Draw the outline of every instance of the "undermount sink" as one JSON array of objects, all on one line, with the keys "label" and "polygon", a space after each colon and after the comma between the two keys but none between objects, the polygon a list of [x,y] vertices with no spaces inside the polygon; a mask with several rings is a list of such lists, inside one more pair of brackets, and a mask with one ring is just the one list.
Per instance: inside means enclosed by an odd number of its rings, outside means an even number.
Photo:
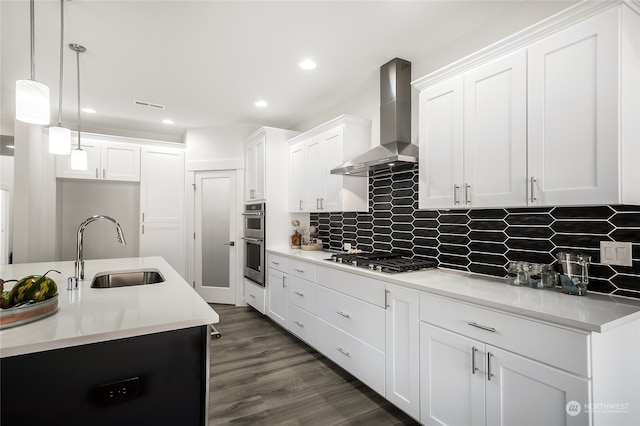
[{"label": "undermount sink", "polygon": [[104,272],[96,274],[92,281],[91,286],[93,288],[109,288],[131,286],[143,285],[160,283],[165,281],[164,276],[156,269],[148,269],[132,270],[112,272]]}]

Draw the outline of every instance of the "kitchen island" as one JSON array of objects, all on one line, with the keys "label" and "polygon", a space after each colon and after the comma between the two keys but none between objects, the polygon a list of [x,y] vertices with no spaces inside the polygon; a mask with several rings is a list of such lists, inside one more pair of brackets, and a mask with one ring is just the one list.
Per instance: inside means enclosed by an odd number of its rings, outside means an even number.
[{"label": "kitchen island", "polygon": [[[0,276],[6,279],[17,279],[31,274],[41,275],[50,269],[61,271],[60,275],[52,272],[47,275],[58,283],[58,311],[51,316],[26,324],[0,330],[0,349],[2,424],[207,424],[210,324],[218,322],[218,315],[161,256],[123,259],[91,260],[85,261],[85,280],[81,281],[77,290],[67,291],[66,278],[73,275],[73,262],[55,262],[9,265],[1,265]],[[114,288],[90,288],[91,281],[97,273],[139,269],[157,269],[164,277],[164,283]]]}]

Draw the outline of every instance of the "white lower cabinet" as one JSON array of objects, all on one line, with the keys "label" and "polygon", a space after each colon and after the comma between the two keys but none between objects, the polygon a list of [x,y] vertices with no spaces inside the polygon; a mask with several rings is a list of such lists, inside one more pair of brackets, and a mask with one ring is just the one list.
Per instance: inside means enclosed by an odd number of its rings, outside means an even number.
[{"label": "white lower cabinet", "polygon": [[290,302],[288,308],[287,328],[294,334],[307,343],[312,346],[316,346],[317,342],[316,333],[317,335],[317,320],[315,315]]},{"label": "white lower cabinet", "polygon": [[265,288],[256,284],[248,279],[244,279],[244,290],[245,302],[264,315],[266,313],[265,304]]},{"label": "white lower cabinet", "polygon": [[[535,322],[444,298],[422,294],[420,301],[420,376],[421,422],[426,425],[591,425],[590,414],[581,408],[590,401],[591,389],[588,361],[589,337],[584,334]],[[536,350],[525,350],[528,345],[537,346],[541,356],[536,357]],[[571,373],[559,366],[567,366]]]},{"label": "white lower cabinet", "polygon": [[267,315],[280,325],[286,328],[287,326],[287,275],[281,271],[272,268],[268,268],[267,279],[267,287],[266,291],[267,297]]},{"label": "white lower cabinet", "polygon": [[385,377],[384,373],[385,363],[385,355],[383,351],[378,350],[321,319],[318,319],[317,326],[317,347],[319,351],[356,377],[375,391],[384,396],[385,384]]},{"label": "white lower cabinet", "polygon": [[386,398],[399,408],[416,419],[420,419],[420,406],[419,369],[419,329],[418,314],[419,292],[395,285],[387,285],[386,292],[385,328],[386,382]]}]

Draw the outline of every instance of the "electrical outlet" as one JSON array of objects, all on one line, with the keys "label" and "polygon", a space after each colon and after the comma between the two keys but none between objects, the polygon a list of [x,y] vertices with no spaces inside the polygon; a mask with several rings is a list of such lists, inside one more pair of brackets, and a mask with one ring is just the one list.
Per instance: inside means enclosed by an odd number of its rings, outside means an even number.
[{"label": "electrical outlet", "polygon": [[600,241],[600,263],[609,265],[632,266],[632,242]]},{"label": "electrical outlet", "polygon": [[98,386],[98,402],[100,406],[107,406],[135,399],[140,395],[140,378],[138,377],[128,379]]},{"label": "electrical outlet", "polygon": [[351,249],[352,248],[351,243],[344,243],[343,246],[344,250],[347,251]]}]

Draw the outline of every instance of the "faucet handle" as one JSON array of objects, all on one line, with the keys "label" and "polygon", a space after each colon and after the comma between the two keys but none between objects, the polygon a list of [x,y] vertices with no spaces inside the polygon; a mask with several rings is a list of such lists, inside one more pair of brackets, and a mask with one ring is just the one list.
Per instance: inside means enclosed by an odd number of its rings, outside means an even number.
[{"label": "faucet handle", "polygon": [[78,278],[74,277],[69,277],[67,281],[67,289],[68,291],[77,289],[78,287]]}]

